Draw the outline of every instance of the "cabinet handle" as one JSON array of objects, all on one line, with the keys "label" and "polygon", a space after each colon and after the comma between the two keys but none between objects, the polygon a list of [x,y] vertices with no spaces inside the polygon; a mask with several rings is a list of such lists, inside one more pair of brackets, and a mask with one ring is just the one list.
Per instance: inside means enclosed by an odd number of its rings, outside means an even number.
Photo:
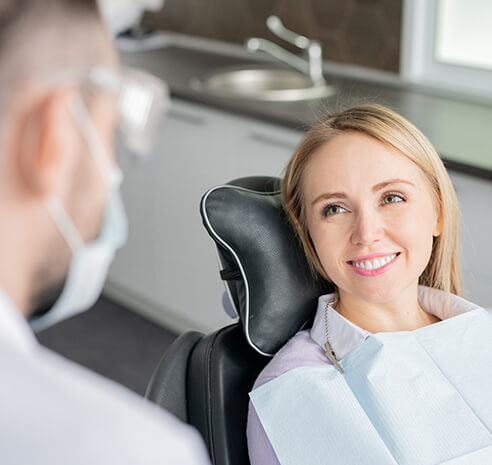
[{"label": "cabinet handle", "polygon": [[260,133],[253,132],[249,134],[249,139],[272,146],[283,149],[287,149],[293,152],[298,144],[293,144],[292,142],[281,139]]}]

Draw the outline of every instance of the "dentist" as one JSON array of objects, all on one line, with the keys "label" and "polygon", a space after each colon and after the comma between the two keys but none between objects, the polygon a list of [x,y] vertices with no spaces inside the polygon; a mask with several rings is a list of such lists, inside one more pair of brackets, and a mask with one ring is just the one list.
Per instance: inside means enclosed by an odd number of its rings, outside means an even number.
[{"label": "dentist", "polygon": [[[32,331],[42,329],[93,305],[100,293],[115,250],[125,243],[127,228],[126,218],[119,191],[123,176],[122,167],[133,167],[135,160],[145,158],[168,104],[167,89],[161,81],[140,71],[120,69],[114,47],[100,19],[95,0],[3,0],[0,11],[0,292],[0,463],[7,465],[22,464],[106,464],[208,464],[207,452],[197,433],[168,414],[121,387],[67,361],[39,345]],[[121,147],[116,157],[113,138]]]}]

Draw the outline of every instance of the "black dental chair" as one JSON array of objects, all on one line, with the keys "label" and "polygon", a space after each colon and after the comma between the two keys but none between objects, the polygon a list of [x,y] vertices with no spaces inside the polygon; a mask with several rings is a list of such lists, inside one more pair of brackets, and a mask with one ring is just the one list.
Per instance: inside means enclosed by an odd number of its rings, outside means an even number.
[{"label": "black dental chair", "polygon": [[246,432],[248,395],[258,374],[280,347],[299,330],[309,325],[315,309],[318,296],[330,291],[326,283],[316,282],[310,274],[301,246],[287,222],[281,207],[278,178],[262,177],[237,179],[226,185],[215,187],[206,192],[200,203],[200,210],[205,228],[216,244],[222,269],[219,274],[225,282],[230,301],[240,321],[206,336],[194,331],[183,334],[171,346],[158,364],[147,388],[146,397],[174,414],[183,421],[192,425],[202,434],[214,465],[249,465]]}]

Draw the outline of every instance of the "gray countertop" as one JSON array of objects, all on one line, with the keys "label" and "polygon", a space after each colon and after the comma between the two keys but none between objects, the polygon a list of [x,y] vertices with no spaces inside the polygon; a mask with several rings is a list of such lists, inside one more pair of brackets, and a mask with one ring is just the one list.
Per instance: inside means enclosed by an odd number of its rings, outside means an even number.
[{"label": "gray countertop", "polygon": [[[337,76],[330,76],[337,88],[337,94],[320,101],[288,102],[262,102],[216,97],[193,90],[189,84],[191,80],[219,68],[245,64],[245,57],[188,48],[172,44],[166,47],[147,50],[121,52],[122,63],[142,67],[164,79],[169,85],[173,96],[300,130],[305,131],[323,112],[361,102],[375,102],[391,107],[415,124],[431,141],[449,168],[492,180],[492,105],[490,101],[433,91],[428,89],[405,86],[401,84],[381,84]],[[247,60],[252,64],[265,63],[252,57]]]}]

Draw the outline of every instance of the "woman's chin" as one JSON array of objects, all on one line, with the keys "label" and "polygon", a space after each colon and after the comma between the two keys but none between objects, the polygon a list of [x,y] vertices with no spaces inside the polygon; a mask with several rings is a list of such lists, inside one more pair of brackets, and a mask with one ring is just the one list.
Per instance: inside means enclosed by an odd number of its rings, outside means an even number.
[{"label": "woman's chin", "polygon": [[399,297],[403,291],[400,287],[383,285],[368,285],[366,286],[358,286],[352,290],[343,291],[339,289],[340,295],[343,300],[343,293],[349,294],[358,299],[373,304],[382,304],[393,301]]}]

